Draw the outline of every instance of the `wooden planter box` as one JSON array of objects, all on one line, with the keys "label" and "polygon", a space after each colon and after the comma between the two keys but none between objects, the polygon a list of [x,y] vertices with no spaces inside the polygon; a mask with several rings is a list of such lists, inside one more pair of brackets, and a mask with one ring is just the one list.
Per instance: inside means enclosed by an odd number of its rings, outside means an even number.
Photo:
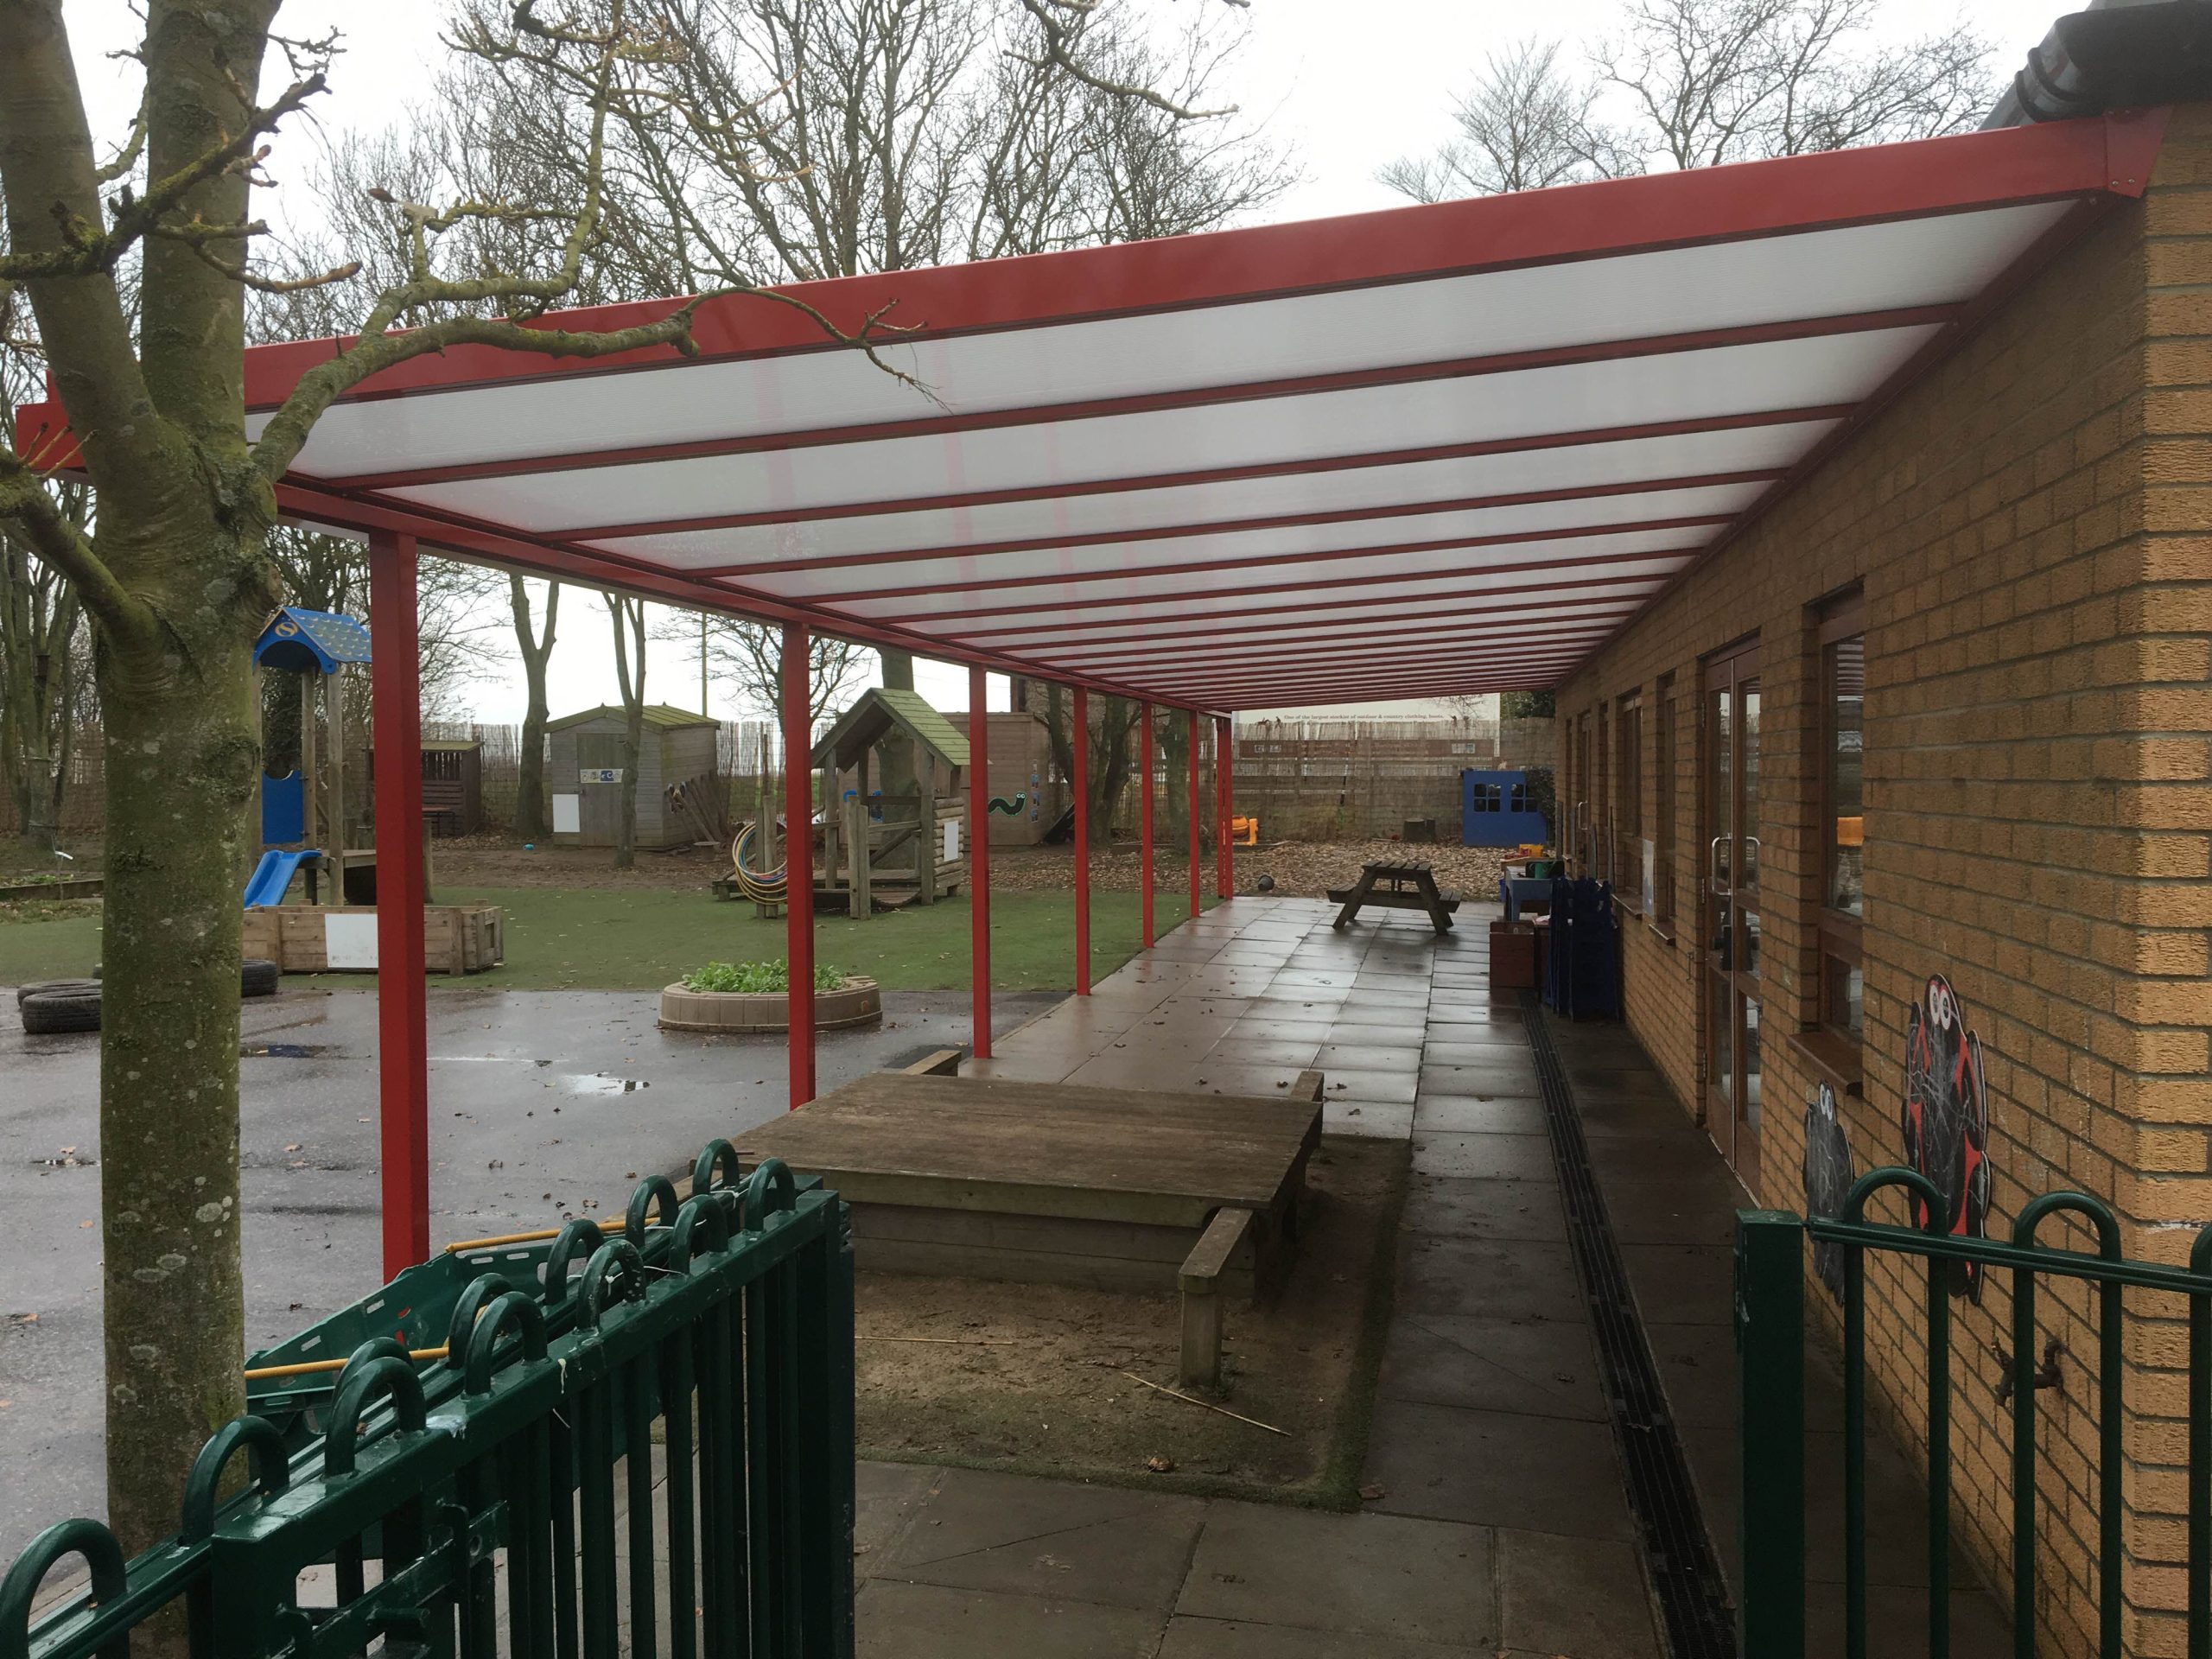
[{"label": "wooden planter box", "polygon": [[87,899],[103,895],[105,884],[103,876],[69,876],[50,880],[24,881],[0,884],[0,902]]},{"label": "wooden planter box", "polygon": [[[245,915],[244,956],[274,960],[284,973],[374,972],[374,906],[284,905],[248,910]],[[426,971],[442,974],[472,974],[497,967],[504,959],[504,917],[498,906],[479,905],[424,906]]]},{"label": "wooden planter box", "polygon": [[[693,992],[675,982],[663,988],[658,1023],[665,1030],[741,1033],[781,1032],[788,1029],[788,1003],[785,993]],[[874,1025],[881,1020],[880,990],[877,981],[858,976],[836,991],[817,991],[814,1002],[817,1031]]]}]

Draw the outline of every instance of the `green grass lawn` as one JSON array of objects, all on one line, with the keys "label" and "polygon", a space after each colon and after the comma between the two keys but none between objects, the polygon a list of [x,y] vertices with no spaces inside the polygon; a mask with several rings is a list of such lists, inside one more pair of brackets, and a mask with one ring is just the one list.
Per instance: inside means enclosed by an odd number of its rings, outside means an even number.
[{"label": "green grass lawn", "polygon": [[[442,890],[442,900],[497,903],[506,912],[506,962],[501,969],[467,982],[474,986],[517,988],[657,989],[706,960],[781,959],[785,923],[759,918],[751,906],[677,889],[582,890],[480,888]],[[817,918],[817,960],[877,978],[887,989],[964,989],[969,982],[969,909],[964,894],[951,900],[855,921],[824,914]],[[991,977],[995,987],[1012,990],[1072,988],[1073,906],[1071,893],[1021,892],[994,895]],[[0,983],[86,973],[99,957],[99,917],[87,915],[0,923]],[[1092,971],[1102,977],[1129,958],[1139,947],[1139,896],[1098,892],[1092,899]],[[1188,915],[1185,895],[1162,892],[1156,900],[1156,926],[1163,933]],[[331,976],[332,983],[361,983],[365,976]]]}]

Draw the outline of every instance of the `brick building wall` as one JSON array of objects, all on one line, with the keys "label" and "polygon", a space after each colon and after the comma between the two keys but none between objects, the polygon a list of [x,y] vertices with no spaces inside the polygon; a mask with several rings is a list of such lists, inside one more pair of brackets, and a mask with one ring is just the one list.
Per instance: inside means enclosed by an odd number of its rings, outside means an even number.
[{"label": "brick building wall", "polygon": [[[2177,1263],[2212,1210],[2207,926],[2212,924],[2212,110],[2175,111],[2148,196],[2101,220],[1733,543],[1693,571],[1560,690],[1562,802],[1604,799],[1608,779],[1587,778],[1628,695],[1642,696],[1645,833],[1660,835],[1655,725],[1672,702],[1675,916],[1665,931],[1631,917],[1624,931],[1628,1020],[1690,1112],[1700,1109],[1700,884],[1708,843],[1699,805],[1711,737],[1698,695],[1702,659],[1755,632],[1761,686],[1764,1132],[1756,1165],[1741,1172],[1763,1203],[1802,1211],[1803,1107],[1826,1069],[1792,1035],[1819,1023],[1817,920],[1824,877],[1820,603],[1859,584],[1866,613],[1863,1084],[1841,1102],[1857,1169],[1906,1161],[1899,1122],[1907,1021],[1928,975],[1948,975],[1983,1044],[1991,1121],[1989,1235],[2003,1238],[2026,1199],[2058,1187],[2092,1192],[2121,1214],[2127,1255]],[[2130,1654],[2182,1653],[2184,1309],[2174,1299],[2127,1293],[2125,1591]],[[2093,1652],[2097,1620],[2097,1326],[2089,1294],[2044,1281],[2039,1325],[2064,1345],[2063,1391],[2040,1396],[2041,1612],[2049,1652]],[[1979,1303],[1954,1302],[1954,1473],[1958,1535],[1996,1586],[2010,1582],[2011,1426],[1994,1393],[2010,1339],[2010,1285],[1989,1274]],[[1895,1434],[1924,1452],[1923,1284],[1895,1261],[1869,1262],[1871,1380]],[[2085,1232],[2062,1219],[2044,1240],[2094,1249]]]}]

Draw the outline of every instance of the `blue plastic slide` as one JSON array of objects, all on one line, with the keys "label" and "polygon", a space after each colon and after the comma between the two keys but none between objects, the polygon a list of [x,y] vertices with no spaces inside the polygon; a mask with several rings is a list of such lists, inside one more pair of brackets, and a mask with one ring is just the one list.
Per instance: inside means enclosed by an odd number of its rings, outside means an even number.
[{"label": "blue plastic slide", "polygon": [[319,850],[272,850],[264,851],[244,893],[244,906],[248,909],[280,905],[300,864],[322,857]]}]

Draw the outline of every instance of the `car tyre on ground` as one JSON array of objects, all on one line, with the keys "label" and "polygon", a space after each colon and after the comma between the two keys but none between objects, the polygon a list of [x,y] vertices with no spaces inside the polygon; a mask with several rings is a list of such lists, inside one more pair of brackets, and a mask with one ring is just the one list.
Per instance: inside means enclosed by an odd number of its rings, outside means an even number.
[{"label": "car tyre on ground", "polygon": [[96,1032],[100,1028],[101,996],[97,986],[91,989],[27,989],[19,998],[19,1009],[26,1033],[33,1034]]},{"label": "car tyre on ground", "polygon": [[19,1008],[26,999],[33,995],[50,992],[97,992],[100,986],[97,978],[68,977],[29,982],[18,988],[16,994]]},{"label": "car tyre on ground", "polygon": [[247,958],[242,962],[242,995],[247,998],[273,995],[279,988],[280,971],[277,963],[268,959]]}]

